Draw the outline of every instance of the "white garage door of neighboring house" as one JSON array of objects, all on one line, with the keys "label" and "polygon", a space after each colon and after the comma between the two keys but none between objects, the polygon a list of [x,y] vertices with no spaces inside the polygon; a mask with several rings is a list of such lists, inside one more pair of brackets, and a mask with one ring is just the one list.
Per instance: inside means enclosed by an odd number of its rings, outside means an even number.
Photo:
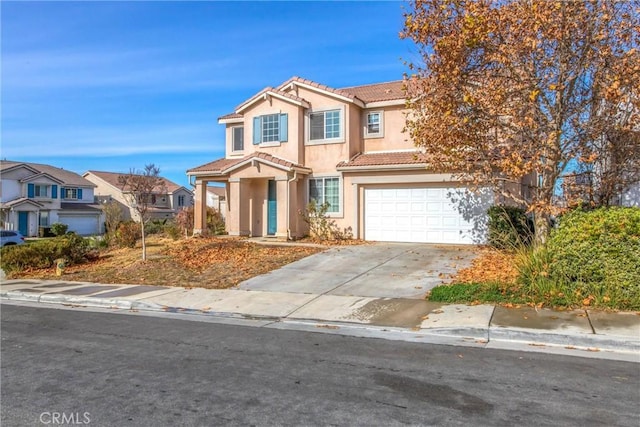
[{"label": "white garage door of neighboring house", "polygon": [[365,207],[364,212],[364,236],[366,240],[385,241],[466,244],[483,243],[486,238],[486,230],[487,210],[493,201],[492,191],[485,189],[475,194],[463,187],[426,187],[424,188],[399,188],[365,189],[364,194]]},{"label": "white garage door of neighboring house", "polygon": [[72,231],[78,234],[83,235],[92,235],[99,234],[98,223],[98,217],[94,216],[79,216],[59,215],[58,221],[64,224],[68,225],[68,231]]}]

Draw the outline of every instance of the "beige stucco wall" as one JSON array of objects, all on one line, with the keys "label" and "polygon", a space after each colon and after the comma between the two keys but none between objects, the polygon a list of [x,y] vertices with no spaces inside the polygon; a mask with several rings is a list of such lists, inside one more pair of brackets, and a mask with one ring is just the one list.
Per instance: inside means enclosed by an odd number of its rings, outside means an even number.
[{"label": "beige stucco wall", "polygon": [[[382,108],[372,108],[368,109],[363,112],[363,120],[365,112],[374,111],[383,111],[383,136],[378,138],[372,138],[368,137],[363,139],[364,143],[364,152],[387,151],[414,149],[415,147],[408,134],[401,131],[405,125],[405,111],[402,106],[390,106]],[[363,121],[361,128],[364,130],[365,122]]]},{"label": "beige stucco wall", "polygon": [[86,173],[83,177],[96,185],[94,189],[94,196],[111,196],[111,198],[117,201],[121,206],[122,216],[122,220],[129,220],[133,218],[135,213],[133,212],[132,208],[129,208],[129,201],[123,196],[122,192],[115,188],[98,177],[90,173]]}]

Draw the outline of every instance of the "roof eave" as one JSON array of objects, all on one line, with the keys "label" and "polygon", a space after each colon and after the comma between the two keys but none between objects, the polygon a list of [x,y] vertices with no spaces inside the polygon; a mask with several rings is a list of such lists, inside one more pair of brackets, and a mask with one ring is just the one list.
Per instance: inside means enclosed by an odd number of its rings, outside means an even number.
[{"label": "roof eave", "polygon": [[266,100],[270,97],[276,98],[289,103],[305,108],[309,108],[310,104],[303,100],[295,100],[282,95],[277,93],[272,90],[267,90],[253,97],[238,107],[235,111],[236,114],[240,114],[247,109],[252,105],[259,101]]},{"label": "roof eave", "polygon": [[219,118],[218,120],[218,124],[227,124],[242,123],[244,122],[244,118],[242,117],[238,118],[225,118],[227,119]]},{"label": "roof eave", "polygon": [[404,164],[382,165],[351,166],[346,165],[344,166],[338,166],[336,169],[339,171],[351,172],[372,171],[397,170],[410,170],[427,169],[427,163],[420,163],[418,164]]},{"label": "roof eave", "polygon": [[342,95],[329,91],[304,83],[297,81],[292,81],[286,86],[299,86],[311,91],[315,91],[324,95],[339,99],[346,102],[355,104],[361,108],[365,108],[365,103],[356,97],[351,98],[346,96]]},{"label": "roof eave", "polygon": [[394,100],[378,101],[370,102],[366,103],[364,108],[376,108],[394,106],[405,106],[406,104],[406,100],[404,99],[396,99]]}]

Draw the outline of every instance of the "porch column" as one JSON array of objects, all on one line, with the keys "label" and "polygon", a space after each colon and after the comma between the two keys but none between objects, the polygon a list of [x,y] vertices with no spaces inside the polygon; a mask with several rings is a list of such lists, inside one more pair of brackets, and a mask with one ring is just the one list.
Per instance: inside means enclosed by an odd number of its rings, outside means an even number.
[{"label": "porch column", "polygon": [[288,189],[288,175],[275,177],[276,184],[277,206],[277,227],[275,237],[286,240],[288,237],[289,217],[289,212],[291,209],[289,202],[290,195]]},{"label": "porch column", "polygon": [[298,203],[299,199],[298,194],[298,177],[294,180],[288,182],[289,197],[288,214],[289,226],[288,224],[289,232],[289,238],[296,239],[302,237],[302,233],[299,226],[300,216],[299,210],[303,207]]},{"label": "porch column", "polygon": [[227,209],[228,215],[226,223],[229,235],[240,236],[250,236],[251,203],[250,205],[251,198],[249,181],[247,179],[233,178],[229,180],[229,196],[227,200]]},{"label": "porch column", "polygon": [[196,182],[194,198],[195,198],[194,211],[194,226],[193,235],[207,235],[206,216],[206,195],[207,181],[197,180]]}]

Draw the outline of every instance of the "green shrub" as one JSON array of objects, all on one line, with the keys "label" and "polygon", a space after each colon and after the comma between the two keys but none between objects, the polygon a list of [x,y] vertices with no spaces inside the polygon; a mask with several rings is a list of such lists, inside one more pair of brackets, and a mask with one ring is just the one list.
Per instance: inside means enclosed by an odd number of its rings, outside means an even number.
[{"label": "green shrub", "polygon": [[52,233],[56,236],[61,236],[66,234],[68,229],[68,225],[60,223],[56,222],[58,223],[53,223],[50,228]]},{"label": "green shrub", "polygon": [[164,228],[167,223],[167,219],[156,219],[149,221],[145,226],[145,235],[159,234],[163,232]]},{"label": "green shrub", "polygon": [[558,228],[553,230],[546,244],[542,247],[527,249],[518,252],[516,262],[519,272],[518,281],[533,299],[553,305],[583,305],[621,309],[640,310],[640,208],[601,208],[591,211],[575,210],[561,217]]},{"label": "green shrub", "polygon": [[163,233],[174,240],[176,240],[181,239],[179,238],[183,236],[183,233],[179,226],[174,222],[173,221],[168,223],[163,227]]},{"label": "green shrub", "polygon": [[209,234],[214,235],[221,235],[225,233],[225,222],[224,218],[221,213],[217,210],[211,207],[206,207],[206,219],[207,227]]},{"label": "green shrub", "polygon": [[530,219],[527,217],[524,209],[512,206],[500,205],[495,205],[489,208],[488,213],[489,218],[488,223],[488,240],[490,245],[499,249],[514,249],[524,245],[528,245],[532,241],[533,231],[533,225]]},{"label": "green shrub", "polygon": [[64,235],[49,239],[32,242],[28,244],[11,247],[5,247],[0,250],[0,264],[5,272],[20,271],[29,268],[47,268],[53,265],[54,260],[60,258],[64,258],[68,265],[84,262],[91,250],[90,244],[87,240],[74,233]]},{"label": "green shrub", "polygon": [[123,247],[134,248],[138,240],[141,239],[141,227],[139,223],[132,221],[126,221],[119,224],[113,237],[112,241],[115,245],[119,247]]}]

